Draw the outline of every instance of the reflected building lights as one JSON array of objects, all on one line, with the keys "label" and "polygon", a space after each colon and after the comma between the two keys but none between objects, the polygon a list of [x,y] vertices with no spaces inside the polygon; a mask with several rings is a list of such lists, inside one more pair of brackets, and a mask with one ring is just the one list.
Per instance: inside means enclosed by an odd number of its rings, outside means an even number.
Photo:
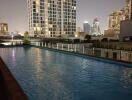
[{"label": "reflected building lights", "polygon": [[122,78],[121,76],[122,81],[125,81],[123,83],[125,84],[123,84],[125,88],[132,87],[132,68],[126,68],[123,72]]},{"label": "reflected building lights", "polygon": [[16,65],[16,58],[15,49],[13,47],[12,52],[12,61],[13,65]]},{"label": "reflected building lights", "polygon": [[41,75],[42,66],[43,68],[44,66],[42,64],[42,56],[41,49],[37,48],[35,48],[35,51],[32,51],[36,53],[35,62],[34,62],[36,70],[35,73],[36,73],[36,77],[39,79],[42,79],[40,78],[44,75]]}]

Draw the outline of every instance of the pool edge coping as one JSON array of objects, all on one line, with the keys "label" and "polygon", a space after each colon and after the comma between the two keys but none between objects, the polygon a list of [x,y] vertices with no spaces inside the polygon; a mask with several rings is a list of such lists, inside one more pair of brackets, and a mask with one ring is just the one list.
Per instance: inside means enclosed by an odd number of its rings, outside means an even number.
[{"label": "pool edge coping", "polygon": [[67,54],[71,54],[75,56],[86,58],[89,59],[87,58],[93,59],[97,61],[100,61],[109,63],[114,64],[123,65],[128,67],[132,67],[132,63],[125,61],[115,60],[107,58],[99,57],[94,56],[90,55],[83,54],[74,52],[72,52],[61,50],[50,48],[44,47],[32,46],[35,47],[45,49],[57,52],[59,52]]}]

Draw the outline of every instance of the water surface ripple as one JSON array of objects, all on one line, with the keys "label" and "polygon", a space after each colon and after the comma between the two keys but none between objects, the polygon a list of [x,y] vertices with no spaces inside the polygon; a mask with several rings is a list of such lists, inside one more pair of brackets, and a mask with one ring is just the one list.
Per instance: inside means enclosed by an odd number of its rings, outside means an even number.
[{"label": "water surface ripple", "polygon": [[98,61],[92,59],[79,57],[75,56],[47,50],[39,48],[31,47],[15,47],[11,48],[0,48],[0,54],[17,80],[24,90],[25,92],[28,96],[30,100],[132,100],[132,69],[122,65],[112,64],[104,62]]}]

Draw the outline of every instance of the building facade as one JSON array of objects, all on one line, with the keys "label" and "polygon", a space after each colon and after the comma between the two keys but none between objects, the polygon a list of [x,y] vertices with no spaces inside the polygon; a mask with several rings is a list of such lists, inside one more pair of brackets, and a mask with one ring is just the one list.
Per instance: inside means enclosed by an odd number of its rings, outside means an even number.
[{"label": "building facade", "polygon": [[28,8],[29,24],[29,31],[31,36],[37,36],[52,37],[56,37],[66,35],[68,36],[73,35],[76,30],[76,0],[27,0],[28,4]]},{"label": "building facade", "polygon": [[6,23],[0,23],[0,35],[5,35],[8,31],[8,24]]},{"label": "building facade", "polygon": [[126,20],[121,22],[121,26],[119,27],[121,27],[120,34],[120,41],[132,41],[132,20]]},{"label": "building facade", "polygon": [[132,0],[126,0],[126,4],[128,12],[128,15],[129,19],[132,19]]},{"label": "building facade", "polygon": [[127,20],[121,21],[120,28],[120,36],[119,34],[120,38],[120,41],[132,41],[132,0],[126,0],[127,6],[126,5],[127,10],[127,14],[128,18]]},{"label": "building facade", "polygon": [[109,36],[107,37],[111,36],[114,36],[115,38],[115,36],[119,38],[120,33],[121,29],[121,25],[120,27],[122,21],[128,20],[132,19],[132,0],[126,0],[126,4],[121,10],[117,11],[114,12],[109,15],[108,20],[108,30],[105,30],[105,36]]},{"label": "building facade", "polygon": [[109,21],[108,28],[111,29],[112,29],[118,32],[120,31],[120,23],[121,21],[126,19],[125,13],[124,10],[120,10],[120,11],[115,12],[109,15]]},{"label": "building facade", "polygon": [[126,20],[130,20],[132,17],[132,9],[131,11],[132,7],[132,0],[126,0],[126,4],[121,10],[111,13],[108,18],[108,24],[109,22],[108,27],[108,29],[112,29],[118,32],[119,34],[120,29],[120,25],[121,21]]}]

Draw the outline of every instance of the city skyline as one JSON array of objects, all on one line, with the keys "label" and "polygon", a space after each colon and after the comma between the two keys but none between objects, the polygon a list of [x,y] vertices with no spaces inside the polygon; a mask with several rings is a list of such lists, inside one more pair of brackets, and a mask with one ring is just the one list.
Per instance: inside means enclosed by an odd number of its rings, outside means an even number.
[{"label": "city skyline", "polygon": [[[115,0],[117,1],[111,0],[93,0],[77,0],[77,27],[83,27],[83,23],[86,19],[91,25],[94,19],[94,18],[98,17],[100,21],[101,29],[102,30],[106,29],[108,25],[107,26],[108,21],[107,18],[110,13],[117,10],[121,9],[125,3],[125,0]],[[0,22],[5,22],[9,24],[9,31],[19,31],[21,32],[28,31],[28,21],[27,4],[27,0],[12,0],[12,2],[9,2],[9,0],[1,0],[0,3],[0,11],[1,15],[0,18]],[[88,13],[85,12],[87,11]],[[96,5],[96,9],[95,7]]]}]

